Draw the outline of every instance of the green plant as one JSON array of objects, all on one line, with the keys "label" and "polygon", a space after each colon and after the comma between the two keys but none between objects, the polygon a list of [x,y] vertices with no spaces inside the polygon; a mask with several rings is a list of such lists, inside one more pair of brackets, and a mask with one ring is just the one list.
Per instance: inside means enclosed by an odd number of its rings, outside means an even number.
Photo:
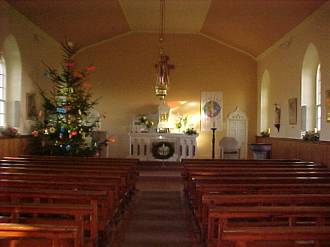
[{"label": "green plant", "polygon": [[319,141],[320,137],[320,133],[319,132],[311,131],[306,131],[304,135],[303,136],[303,140],[308,141]]},{"label": "green plant", "polygon": [[197,135],[198,134],[197,131],[193,128],[187,128],[184,132],[185,134],[190,135]]},{"label": "green plant", "polygon": [[271,134],[267,131],[261,131],[260,134],[262,137],[269,137],[270,135]]},{"label": "green plant", "polygon": [[1,128],[0,131],[3,136],[8,137],[14,137],[18,135],[18,130],[16,128],[8,126],[9,127],[3,128]]},{"label": "green plant", "polygon": [[146,123],[148,119],[146,115],[142,114],[141,113],[138,117],[138,119],[141,124],[145,124]]},{"label": "green plant", "polygon": [[138,117],[138,119],[139,123],[143,125],[148,129],[150,129],[154,124],[154,122],[148,119],[148,117],[144,114],[140,114]]}]

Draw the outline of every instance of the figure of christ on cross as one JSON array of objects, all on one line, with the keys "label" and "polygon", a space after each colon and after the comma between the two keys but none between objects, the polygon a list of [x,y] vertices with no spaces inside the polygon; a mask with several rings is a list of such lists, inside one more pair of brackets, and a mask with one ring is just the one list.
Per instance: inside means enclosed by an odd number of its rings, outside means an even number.
[{"label": "figure of christ on cross", "polygon": [[160,57],[160,61],[155,66],[157,73],[157,81],[155,89],[156,93],[156,96],[160,96],[163,100],[167,94],[167,90],[169,82],[169,75],[170,69],[174,69],[174,65],[170,64],[168,64],[169,56],[165,55],[161,53]]}]

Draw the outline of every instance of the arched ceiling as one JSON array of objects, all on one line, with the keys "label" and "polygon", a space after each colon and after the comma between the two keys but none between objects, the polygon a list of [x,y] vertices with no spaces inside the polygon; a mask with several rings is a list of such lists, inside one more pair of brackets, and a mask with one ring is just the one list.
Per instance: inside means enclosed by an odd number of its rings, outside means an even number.
[{"label": "arched ceiling", "polygon": [[[300,23],[328,0],[166,0],[166,23],[165,28],[167,33],[200,33],[248,53],[255,57],[259,55]],[[143,32],[159,32],[159,0],[5,0],[34,23],[58,41],[62,41],[66,38],[78,43],[82,46],[88,46],[132,31]]]}]

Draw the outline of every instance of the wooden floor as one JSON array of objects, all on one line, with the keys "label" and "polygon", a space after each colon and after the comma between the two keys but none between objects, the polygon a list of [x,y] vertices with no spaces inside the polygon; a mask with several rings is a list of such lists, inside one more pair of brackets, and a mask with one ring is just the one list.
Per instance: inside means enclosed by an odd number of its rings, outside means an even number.
[{"label": "wooden floor", "polygon": [[183,182],[180,171],[175,166],[167,167],[160,165],[156,170],[154,165],[148,169],[144,166],[141,170],[137,185],[137,191],[136,196],[131,205],[122,228],[124,230],[111,247],[174,247],[178,246],[183,247],[199,247],[198,241],[195,237],[193,224],[192,224],[189,211],[184,199],[182,191],[183,187]]}]

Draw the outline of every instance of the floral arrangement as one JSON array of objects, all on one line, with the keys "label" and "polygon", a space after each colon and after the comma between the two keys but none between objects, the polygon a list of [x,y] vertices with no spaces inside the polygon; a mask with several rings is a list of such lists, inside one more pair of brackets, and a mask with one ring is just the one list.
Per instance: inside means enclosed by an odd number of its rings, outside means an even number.
[{"label": "floral arrangement", "polygon": [[185,128],[187,124],[188,120],[188,115],[179,115],[177,120],[175,124],[175,127],[180,130],[181,128]]},{"label": "floral arrangement", "polygon": [[139,123],[143,125],[148,129],[150,129],[154,124],[154,122],[148,119],[146,115],[142,114],[140,114],[138,118]]},{"label": "floral arrangement", "polygon": [[193,128],[187,128],[184,132],[185,134],[190,135],[198,135],[197,131]]},{"label": "floral arrangement", "polygon": [[261,131],[260,134],[262,137],[269,137],[270,135],[271,134],[267,131]]},{"label": "floral arrangement", "polygon": [[304,135],[303,136],[303,140],[308,141],[319,141],[320,137],[320,133],[317,131],[306,131]]},{"label": "floral arrangement", "polygon": [[14,137],[18,135],[18,131],[17,128],[12,127],[9,126],[5,128],[2,128],[0,131],[2,135],[2,136],[9,137]]}]

